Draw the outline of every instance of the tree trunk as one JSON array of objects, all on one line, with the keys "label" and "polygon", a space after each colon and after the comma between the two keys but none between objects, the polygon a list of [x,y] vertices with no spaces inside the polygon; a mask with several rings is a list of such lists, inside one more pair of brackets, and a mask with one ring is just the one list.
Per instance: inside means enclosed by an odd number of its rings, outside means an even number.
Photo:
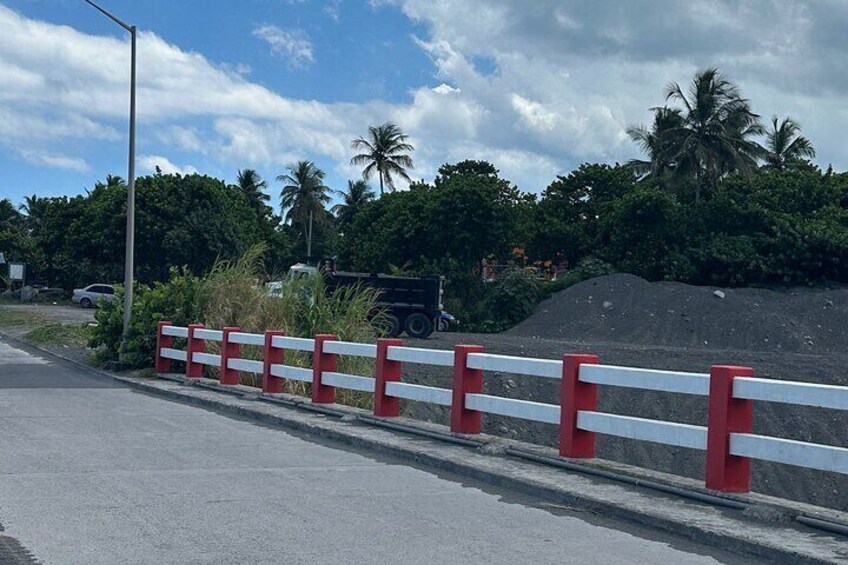
[{"label": "tree trunk", "polygon": [[380,183],[380,193],[381,197],[383,196],[384,192],[384,186],[383,173],[381,169],[379,173]]}]

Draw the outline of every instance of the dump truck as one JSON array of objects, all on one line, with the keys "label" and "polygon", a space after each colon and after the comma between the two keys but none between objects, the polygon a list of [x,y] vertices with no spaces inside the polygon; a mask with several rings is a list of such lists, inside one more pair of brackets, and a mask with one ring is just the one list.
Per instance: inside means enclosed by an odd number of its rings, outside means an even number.
[{"label": "dump truck", "polygon": [[[379,290],[377,306],[383,310],[387,326],[387,334],[394,338],[404,332],[411,337],[422,339],[428,337],[435,331],[445,331],[457,320],[444,310],[443,302],[444,292],[444,277],[436,276],[414,277],[405,277],[374,273],[362,273],[337,271],[333,261],[324,261],[321,267],[299,263],[292,266],[289,271],[289,278],[312,275],[320,272],[323,275],[328,292],[340,287],[358,285]],[[280,287],[282,283],[270,283],[268,288],[271,292]]]}]

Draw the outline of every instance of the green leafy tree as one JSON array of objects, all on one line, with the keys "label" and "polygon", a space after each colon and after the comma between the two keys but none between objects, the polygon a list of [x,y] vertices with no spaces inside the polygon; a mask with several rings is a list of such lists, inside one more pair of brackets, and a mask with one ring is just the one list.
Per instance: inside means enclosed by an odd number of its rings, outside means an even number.
[{"label": "green leafy tree", "polygon": [[380,195],[384,195],[384,186],[388,186],[389,190],[395,190],[395,176],[411,182],[407,170],[414,168],[413,161],[408,154],[414,150],[413,146],[406,141],[408,138],[397,125],[390,123],[385,123],[379,126],[370,126],[367,138],[361,137],[352,140],[351,147],[362,152],[354,156],[351,160],[352,165],[366,165],[363,171],[363,176],[366,180],[372,178],[375,174],[379,177],[380,185]]},{"label": "green leafy tree", "polygon": [[612,203],[634,189],[636,185],[633,174],[627,167],[596,164],[584,164],[566,176],[560,176],[545,189],[535,210],[535,228],[530,243],[531,254],[539,258],[565,260],[570,267],[596,251],[600,230],[600,220],[607,212]]},{"label": "green leafy tree", "polygon": [[[32,279],[32,269],[37,263],[37,248],[28,233],[25,216],[21,214],[11,201],[3,198],[0,202],[0,252],[3,252],[7,261],[21,261],[29,263],[28,278]],[[6,276],[5,266],[0,266],[0,276]],[[0,288],[5,284],[0,278]]]},{"label": "green leafy tree", "polygon": [[523,196],[514,185],[498,176],[497,169],[487,163],[467,161],[459,164],[442,166],[433,184],[413,183],[408,191],[389,194],[363,209],[347,229],[341,255],[344,263],[363,270],[382,271],[393,265],[403,265],[411,261],[413,270],[451,263],[460,271],[470,271],[479,265],[480,260],[490,254],[505,255],[513,246],[525,244],[514,239],[519,232],[519,215],[515,213],[515,207],[524,202]]},{"label": "green leafy tree", "polygon": [[334,206],[331,211],[336,217],[337,224],[341,228],[350,224],[361,210],[366,205],[374,200],[375,196],[374,192],[365,180],[362,179],[354,181],[348,181],[348,190],[342,193],[342,202]]},{"label": "green leafy tree", "polygon": [[781,172],[799,167],[807,162],[806,160],[815,157],[815,150],[810,140],[800,135],[800,126],[789,117],[779,122],[775,115],[772,119],[772,129],[767,132],[765,148],[765,163],[764,168]]},{"label": "green leafy tree", "polygon": [[[185,266],[193,272],[203,272],[219,257],[233,257],[260,241],[275,241],[277,254],[273,259],[283,262],[292,252],[287,236],[276,230],[272,221],[261,221],[242,196],[217,179],[199,175],[160,175],[137,178],[136,185],[136,278],[143,283],[166,280],[170,266]],[[98,183],[89,193],[80,196],[39,199],[40,216],[39,225],[30,232],[41,258],[36,274],[54,285],[71,288],[97,282],[115,282],[122,279],[124,255],[126,185]]]}]

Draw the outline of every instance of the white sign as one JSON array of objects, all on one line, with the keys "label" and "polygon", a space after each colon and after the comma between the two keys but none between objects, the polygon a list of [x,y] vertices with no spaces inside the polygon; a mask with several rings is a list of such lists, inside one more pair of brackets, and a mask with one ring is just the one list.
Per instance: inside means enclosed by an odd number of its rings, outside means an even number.
[{"label": "white sign", "polygon": [[19,281],[24,281],[24,268],[26,266],[22,263],[9,263],[9,276],[10,280]]}]

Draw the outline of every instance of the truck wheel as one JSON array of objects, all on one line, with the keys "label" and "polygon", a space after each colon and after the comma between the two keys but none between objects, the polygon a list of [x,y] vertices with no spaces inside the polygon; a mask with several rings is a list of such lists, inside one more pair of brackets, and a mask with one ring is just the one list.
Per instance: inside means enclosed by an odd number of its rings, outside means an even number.
[{"label": "truck wheel", "polygon": [[420,339],[424,339],[433,333],[434,328],[432,320],[429,317],[422,313],[413,313],[408,316],[404,325],[406,332],[409,336]]},{"label": "truck wheel", "polygon": [[385,329],[388,337],[396,337],[401,334],[402,329],[400,320],[395,315],[389,314],[385,317]]}]

